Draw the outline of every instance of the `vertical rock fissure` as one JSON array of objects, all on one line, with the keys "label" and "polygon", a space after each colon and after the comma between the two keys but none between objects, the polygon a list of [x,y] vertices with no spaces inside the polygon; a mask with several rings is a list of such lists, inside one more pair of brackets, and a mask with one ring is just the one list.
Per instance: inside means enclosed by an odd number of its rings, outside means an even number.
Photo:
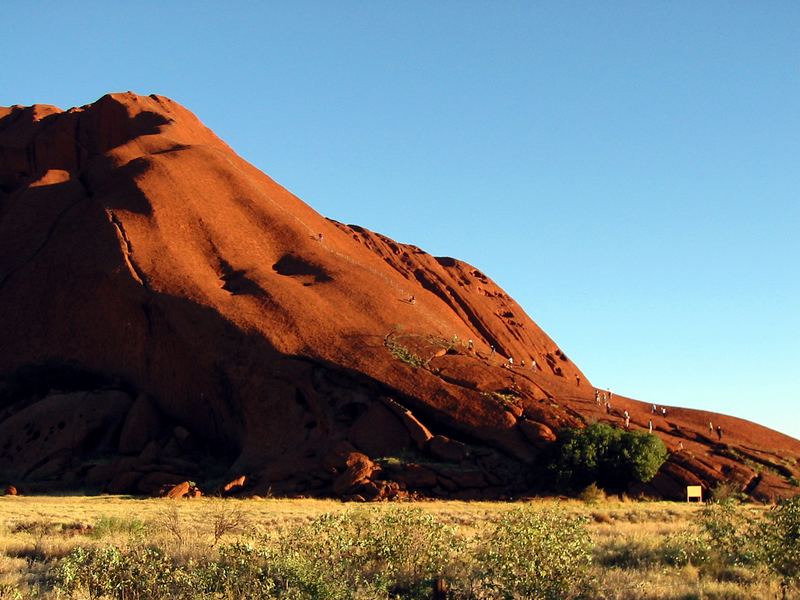
[{"label": "vertical rock fissure", "polygon": [[148,281],[146,276],[138,266],[133,258],[133,248],[125,230],[124,226],[118,217],[111,211],[106,210],[110,222],[114,225],[123,250],[124,259],[133,278],[146,289],[150,289]]}]

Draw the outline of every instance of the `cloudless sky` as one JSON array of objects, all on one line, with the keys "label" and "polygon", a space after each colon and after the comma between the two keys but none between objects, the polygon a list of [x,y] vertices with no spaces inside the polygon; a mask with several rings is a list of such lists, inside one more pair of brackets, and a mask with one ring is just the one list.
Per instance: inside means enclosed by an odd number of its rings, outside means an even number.
[{"label": "cloudless sky", "polygon": [[706,409],[747,418],[800,438],[800,3],[794,2],[555,2],[388,1],[326,2],[13,2],[4,7],[4,30],[0,40],[0,105],[46,103],[66,108],[89,103],[110,91],[165,94],[186,106],[242,155],[326,216],[367,227],[439,255],[455,256],[476,265],[504,287],[598,386],[653,403]]}]

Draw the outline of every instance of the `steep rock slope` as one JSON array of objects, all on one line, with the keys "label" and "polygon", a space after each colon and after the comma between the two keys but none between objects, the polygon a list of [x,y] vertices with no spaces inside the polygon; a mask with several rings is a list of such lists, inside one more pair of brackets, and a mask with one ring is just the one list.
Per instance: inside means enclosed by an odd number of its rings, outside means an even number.
[{"label": "steep rock slope", "polygon": [[[47,489],[59,485],[148,493],[186,478],[210,484],[246,474],[248,493],[317,493],[370,498],[407,494],[503,497],[547,485],[530,479],[531,466],[560,427],[604,419],[619,423],[619,413],[600,411],[585,376],[519,306],[480,271],[455,259],[437,258],[364,229],[327,220],[238,156],[188,111],[166,97],[111,94],[92,104],[65,112],[50,106],[0,108],[0,377],[0,475]],[[675,452],[649,491],[671,496],[687,482],[715,483],[732,477],[751,493],[766,498],[792,493],[800,442],[732,418],[676,409],[656,428]],[[648,405],[620,398],[613,409],[631,411],[634,426],[646,426]],[[724,443],[702,435],[709,419],[725,427]]]}]

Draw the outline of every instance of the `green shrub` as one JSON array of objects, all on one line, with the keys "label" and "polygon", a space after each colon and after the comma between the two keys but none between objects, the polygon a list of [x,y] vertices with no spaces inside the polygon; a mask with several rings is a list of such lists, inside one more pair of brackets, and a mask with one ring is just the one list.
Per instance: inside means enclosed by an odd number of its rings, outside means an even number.
[{"label": "green shrub", "polygon": [[740,502],[745,500],[747,497],[741,490],[741,485],[736,483],[735,481],[725,480],[717,483],[715,487],[710,490],[710,500],[717,502],[723,502],[731,500]]},{"label": "green shrub", "polygon": [[446,574],[448,566],[462,546],[453,527],[442,524],[433,516],[418,509],[398,509],[387,511],[368,510],[324,515],[282,534],[268,543],[268,568],[278,588],[300,592],[304,597],[327,598],[382,597],[388,594],[409,598],[430,598],[434,578]]},{"label": "green shrub", "polygon": [[425,367],[428,363],[422,358],[392,338],[387,336],[384,341],[385,346],[393,357],[415,368]]},{"label": "green shrub", "polygon": [[760,525],[762,555],[768,567],[780,577],[785,596],[787,589],[798,586],[800,582],[800,495],[783,502],[769,512],[764,520]]},{"label": "green shrub", "polygon": [[589,568],[591,564],[591,540],[586,527],[586,517],[570,515],[558,509],[538,510],[524,507],[509,511],[503,515],[487,538],[484,548],[479,554],[477,563],[482,572],[483,586],[505,598],[556,599],[573,598],[585,592],[589,584]]},{"label": "green shrub", "polygon": [[707,540],[711,559],[721,565],[736,566],[753,565],[759,560],[759,550],[757,543],[758,537],[756,529],[757,522],[752,519],[751,515],[747,514],[735,500],[730,499],[722,502],[710,503],[704,508],[700,520],[700,527]]},{"label": "green shrub", "polygon": [[677,532],[666,536],[659,549],[659,563],[675,567],[682,567],[688,565],[698,566],[707,564],[711,559],[707,537],[693,529]]},{"label": "green shrub", "polygon": [[232,598],[272,598],[275,594],[275,584],[267,567],[268,553],[262,548],[257,548],[247,543],[237,542],[220,548],[218,560],[195,566],[192,570],[196,590],[213,597]]},{"label": "green shrub", "polygon": [[135,518],[124,518],[112,516],[101,516],[94,525],[90,532],[90,536],[97,539],[117,534],[128,536],[136,536],[145,534],[146,527],[143,521]]},{"label": "green shrub", "polygon": [[180,594],[187,575],[176,568],[172,560],[160,549],[150,546],[134,548],[126,551],[114,546],[108,546],[101,548],[76,548],[62,560],[57,575],[58,587],[69,596],[86,594],[90,599],[109,598],[124,600],[131,598],[161,598]]},{"label": "green shrub", "polygon": [[667,458],[666,448],[659,437],[643,432],[630,432],[600,423],[594,423],[583,429],[567,429],[560,432],[558,441],[554,444],[548,467],[555,476],[558,483],[578,490],[594,482],[607,490],[624,490],[630,483],[650,481]]}]

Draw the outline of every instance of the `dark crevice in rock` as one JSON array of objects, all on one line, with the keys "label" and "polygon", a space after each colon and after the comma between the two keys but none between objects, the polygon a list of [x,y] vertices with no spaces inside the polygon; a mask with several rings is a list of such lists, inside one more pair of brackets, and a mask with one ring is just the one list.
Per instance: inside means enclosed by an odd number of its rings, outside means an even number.
[{"label": "dark crevice in rock", "polygon": [[128,237],[123,224],[113,211],[107,210],[110,222],[114,225],[118,237],[122,243],[125,261],[133,278],[148,291],[150,287],[147,277],[136,263],[133,257],[133,247]]}]

